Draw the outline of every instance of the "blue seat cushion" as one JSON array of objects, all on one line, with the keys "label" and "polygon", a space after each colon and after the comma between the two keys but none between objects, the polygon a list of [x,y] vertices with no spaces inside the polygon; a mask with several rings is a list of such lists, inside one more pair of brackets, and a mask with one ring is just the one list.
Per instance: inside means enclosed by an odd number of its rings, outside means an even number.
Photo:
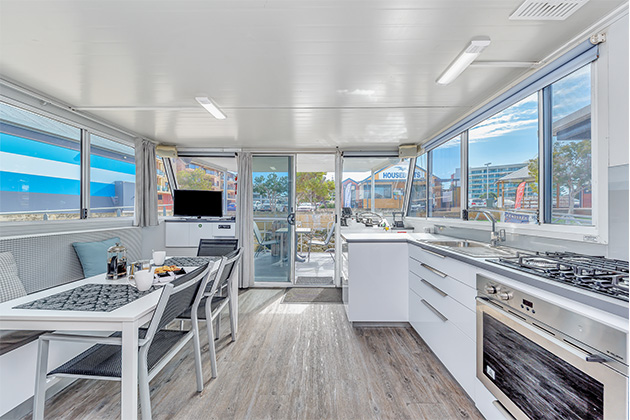
[{"label": "blue seat cushion", "polygon": [[107,272],[107,249],[120,242],[120,238],[115,237],[104,241],[94,242],[76,242],[72,244],[81,264],[84,275],[84,277],[90,277]]}]

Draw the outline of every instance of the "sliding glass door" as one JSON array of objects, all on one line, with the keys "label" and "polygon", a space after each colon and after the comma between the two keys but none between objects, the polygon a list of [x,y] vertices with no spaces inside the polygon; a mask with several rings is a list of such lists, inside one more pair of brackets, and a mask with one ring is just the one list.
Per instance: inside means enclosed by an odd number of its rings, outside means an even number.
[{"label": "sliding glass door", "polygon": [[295,246],[295,216],[293,212],[294,204],[294,156],[284,156],[255,155],[253,159],[253,210],[254,232],[254,279],[256,283],[291,284],[294,276]]}]

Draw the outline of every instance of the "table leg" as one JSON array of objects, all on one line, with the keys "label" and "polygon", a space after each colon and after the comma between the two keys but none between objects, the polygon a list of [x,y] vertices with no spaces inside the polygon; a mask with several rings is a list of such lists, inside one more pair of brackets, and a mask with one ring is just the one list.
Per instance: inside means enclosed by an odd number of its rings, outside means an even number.
[{"label": "table leg", "polygon": [[284,266],[283,262],[284,236],[282,235],[279,236],[280,240],[280,255],[279,253],[280,259],[280,264],[278,264],[282,267]]},{"label": "table leg", "polygon": [[124,420],[136,420],[138,407],[138,326],[133,323],[123,323],[122,340],[122,363],[121,398],[121,418]]}]

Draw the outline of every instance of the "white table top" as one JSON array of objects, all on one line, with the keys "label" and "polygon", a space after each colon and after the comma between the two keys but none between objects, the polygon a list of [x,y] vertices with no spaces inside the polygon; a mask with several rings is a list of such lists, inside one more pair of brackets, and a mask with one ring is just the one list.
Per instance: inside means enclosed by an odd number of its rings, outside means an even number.
[{"label": "white table top", "polygon": [[[88,284],[130,284],[127,277],[116,280],[107,280],[103,274],[91,277],[68,283],[5,302],[0,303],[0,329],[18,329],[14,322],[20,322],[19,329],[42,329],[36,325],[42,322],[61,322],[75,321],[79,324],[84,323],[115,322],[131,322],[142,318],[153,311],[159,299],[160,293],[159,289],[121,307],[109,312],[95,311],[57,310],[27,309],[15,309],[13,307]],[[188,273],[198,267],[183,267]]]}]

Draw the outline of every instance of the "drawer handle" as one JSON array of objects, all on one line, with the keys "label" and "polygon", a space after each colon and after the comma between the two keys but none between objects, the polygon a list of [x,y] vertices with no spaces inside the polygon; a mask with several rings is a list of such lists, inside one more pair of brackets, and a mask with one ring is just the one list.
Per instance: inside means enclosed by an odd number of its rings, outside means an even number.
[{"label": "drawer handle", "polygon": [[443,259],[446,258],[445,256],[433,251],[429,250],[425,248],[422,248],[422,250],[428,253],[441,258]]},{"label": "drawer handle", "polygon": [[443,321],[445,322],[448,321],[448,318],[447,318],[431,305],[425,300],[421,298],[421,302],[424,304],[433,312]]},{"label": "drawer handle", "polygon": [[448,296],[447,293],[446,293],[426,280],[425,279],[421,279],[421,282],[429,286],[430,287],[442,296],[444,297]]},{"label": "drawer handle", "polygon": [[508,410],[504,407],[502,403],[495,399],[492,403],[497,409],[505,418],[507,420],[513,420],[515,419]]},{"label": "drawer handle", "polygon": [[424,263],[421,263],[421,266],[431,271],[441,277],[444,278],[447,276],[446,274]]}]

